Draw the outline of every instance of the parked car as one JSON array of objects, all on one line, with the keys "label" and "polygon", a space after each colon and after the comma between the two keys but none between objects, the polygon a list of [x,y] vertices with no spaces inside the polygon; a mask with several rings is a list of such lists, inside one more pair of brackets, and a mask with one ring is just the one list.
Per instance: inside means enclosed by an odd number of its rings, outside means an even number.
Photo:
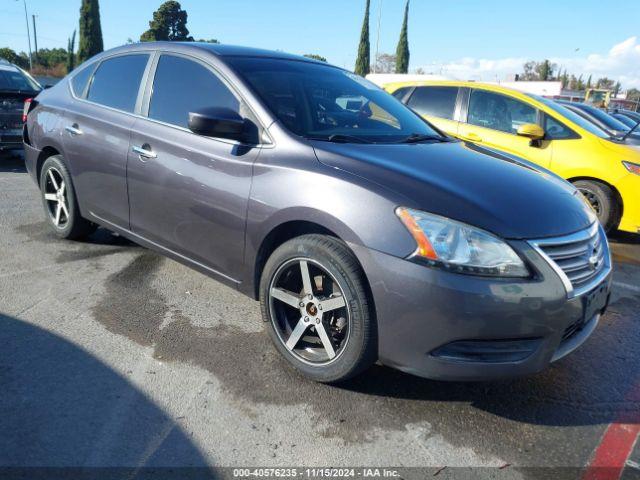
[{"label": "parked car", "polygon": [[175,259],[260,300],[264,322],[277,350],[296,368],[316,381],[331,382],[347,379],[377,361],[404,371],[437,379],[475,380],[531,373],[568,354],[588,338],[608,303],[612,263],[606,237],[587,203],[572,185],[526,161],[449,139],[375,85],[351,72],[303,57],[233,46],[166,42],[124,46],[96,56],[31,103],[25,139],[27,169],[40,188],[46,219],[58,237],[74,239],[86,236],[100,225]]},{"label": "parked car", "polygon": [[605,111],[591,105],[581,103],[562,101],[557,101],[567,109],[571,110],[604,130],[612,136],[620,139],[624,139],[627,143],[634,145],[640,145],[640,132],[633,131],[624,123]]},{"label": "parked car", "polygon": [[[548,169],[574,184],[587,198],[607,231],[617,228],[626,232],[640,233],[640,197],[637,193],[640,189],[640,150],[612,135],[567,108],[549,99],[493,84],[449,81],[424,81],[420,82],[404,82],[385,85],[386,89],[444,132],[467,141],[519,156]],[[539,201],[539,194],[532,194],[533,201]]]},{"label": "parked car", "polygon": [[0,150],[22,149],[23,112],[25,100],[36,96],[43,89],[29,74],[18,67],[0,58]]},{"label": "parked car", "polygon": [[610,110],[610,114],[626,125],[630,128],[634,128],[640,121],[640,113],[627,110],[619,109],[615,109],[611,111]]}]

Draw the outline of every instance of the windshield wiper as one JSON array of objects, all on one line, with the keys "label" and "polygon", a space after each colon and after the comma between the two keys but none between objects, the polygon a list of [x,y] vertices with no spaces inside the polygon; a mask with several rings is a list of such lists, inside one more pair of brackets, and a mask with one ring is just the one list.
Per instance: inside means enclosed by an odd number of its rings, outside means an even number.
[{"label": "windshield wiper", "polygon": [[620,140],[624,141],[637,129],[640,124],[640,121],[638,121],[635,126],[623,135],[620,139]]},{"label": "windshield wiper", "polygon": [[446,137],[435,135],[423,134],[413,133],[398,142],[399,143],[419,143],[425,141],[429,141],[448,142],[451,140]]}]

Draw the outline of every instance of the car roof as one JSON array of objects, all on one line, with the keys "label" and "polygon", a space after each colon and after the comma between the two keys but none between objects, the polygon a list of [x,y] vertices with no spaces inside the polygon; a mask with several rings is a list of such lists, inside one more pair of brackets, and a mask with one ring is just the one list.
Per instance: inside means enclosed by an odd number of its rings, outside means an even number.
[{"label": "car roof", "polygon": [[519,96],[528,98],[529,100],[533,99],[525,92],[512,88],[503,86],[499,84],[487,83],[471,81],[447,80],[412,80],[410,81],[397,81],[385,83],[383,84],[383,88],[389,91],[404,87],[435,86],[448,86],[457,87],[478,88],[514,96]]},{"label": "car roof", "polygon": [[209,43],[205,42],[189,42],[160,41],[156,42],[143,42],[125,45],[103,52],[102,56],[131,51],[148,50],[153,49],[178,51],[204,51],[212,54],[218,57],[256,57],[302,61],[310,63],[316,63],[327,65],[327,63],[306,57],[283,52],[243,46]]}]

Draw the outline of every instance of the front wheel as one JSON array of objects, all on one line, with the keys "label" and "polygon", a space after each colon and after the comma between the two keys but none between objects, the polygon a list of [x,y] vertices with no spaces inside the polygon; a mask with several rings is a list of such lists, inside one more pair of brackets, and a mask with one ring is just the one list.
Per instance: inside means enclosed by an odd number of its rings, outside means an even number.
[{"label": "front wheel", "polygon": [[290,364],[312,380],[323,382],[339,382],[354,376],[366,369],[376,360],[376,330],[363,273],[353,254],[344,243],[332,237],[314,234],[299,237],[282,244],[269,258],[264,269],[260,285],[260,299],[263,318],[268,323],[268,331],[276,348]]},{"label": "front wheel", "polygon": [[96,226],[81,216],[71,178],[65,163],[60,155],[55,155],[47,159],[43,165],[40,176],[40,186],[43,204],[47,222],[53,231],[58,237],[71,240],[85,237],[95,231]]},{"label": "front wheel", "polygon": [[586,180],[574,181],[574,186],[581,192],[590,204],[603,228],[608,232],[617,227],[620,216],[620,208],[614,192],[608,185],[596,181]]}]

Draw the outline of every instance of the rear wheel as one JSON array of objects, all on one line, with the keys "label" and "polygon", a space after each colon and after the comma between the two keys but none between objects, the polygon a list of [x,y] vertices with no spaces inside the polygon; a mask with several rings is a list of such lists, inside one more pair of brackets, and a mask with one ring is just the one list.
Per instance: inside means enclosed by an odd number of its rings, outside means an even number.
[{"label": "rear wheel", "polygon": [[286,242],[273,253],[265,265],[260,286],[260,296],[263,318],[268,324],[268,330],[276,348],[286,360],[306,376],[318,382],[336,382],[348,379],[369,367],[376,359],[375,324],[368,299],[363,273],[353,254],[345,244],[334,238],[322,235],[306,235]]},{"label": "rear wheel", "polygon": [[620,206],[617,200],[615,193],[612,188],[605,184],[596,181],[584,180],[574,182],[575,186],[586,198],[596,214],[600,223],[607,232],[617,227],[620,216]]},{"label": "rear wheel", "polygon": [[40,186],[47,223],[58,237],[66,239],[79,239],[87,236],[95,231],[96,225],[81,217],[70,174],[60,155],[55,155],[47,159],[43,165],[40,176]]}]

